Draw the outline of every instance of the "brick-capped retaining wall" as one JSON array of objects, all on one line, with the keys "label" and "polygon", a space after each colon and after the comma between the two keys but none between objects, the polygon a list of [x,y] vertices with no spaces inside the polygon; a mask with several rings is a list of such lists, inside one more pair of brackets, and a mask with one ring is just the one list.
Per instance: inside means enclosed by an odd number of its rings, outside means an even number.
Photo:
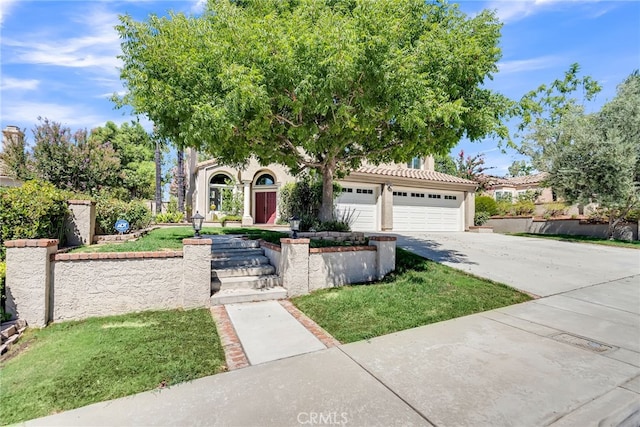
[{"label": "brick-capped retaining wall", "polygon": [[92,317],[128,313],[142,310],[208,307],[210,303],[210,258],[211,239],[183,239],[183,251],[96,253],[57,253],[57,240],[17,240],[6,242],[7,252],[7,309],[11,314],[24,320],[32,327],[42,327],[51,321],[76,320]]},{"label": "brick-capped retaining wall", "polygon": [[287,289],[289,296],[304,295],[314,290],[354,283],[361,283],[379,280],[395,268],[396,237],[390,236],[371,236],[369,246],[342,246],[318,248],[309,248],[310,240],[306,238],[294,239],[287,238],[281,239],[280,263],[277,268],[282,278],[283,286]]}]

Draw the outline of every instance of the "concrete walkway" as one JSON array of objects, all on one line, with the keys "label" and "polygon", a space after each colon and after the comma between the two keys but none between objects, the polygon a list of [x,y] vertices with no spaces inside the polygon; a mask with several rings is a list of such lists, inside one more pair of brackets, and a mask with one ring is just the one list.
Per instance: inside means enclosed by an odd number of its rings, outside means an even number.
[{"label": "concrete walkway", "polygon": [[250,364],[254,365],[320,350],[327,349],[321,342],[299,322],[277,301],[254,302],[256,303],[230,304],[225,306],[230,319]]}]

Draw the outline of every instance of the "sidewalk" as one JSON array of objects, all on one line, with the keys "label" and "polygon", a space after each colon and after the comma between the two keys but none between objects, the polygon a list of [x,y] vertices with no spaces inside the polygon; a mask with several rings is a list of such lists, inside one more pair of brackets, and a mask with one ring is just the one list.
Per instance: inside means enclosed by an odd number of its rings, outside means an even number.
[{"label": "sidewalk", "polygon": [[[637,426],[640,422],[640,308],[639,275],[513,306],[438,323],[368,340],[263,363],[172,387],[106,402],[31,421],[25,425],[146,425],[278,426],[285,425],[328,425],[345,424],[353,426],[433,425],[440,426],[575,426],[604,425]],[[265,308],[247,309],[232,306],[230,316],[252,316]],[[288,335],[289,328],[283,328],[280,335],[269,338],[275,344]],[[259,351],[253,355],[255,361],[267,353]]]}]

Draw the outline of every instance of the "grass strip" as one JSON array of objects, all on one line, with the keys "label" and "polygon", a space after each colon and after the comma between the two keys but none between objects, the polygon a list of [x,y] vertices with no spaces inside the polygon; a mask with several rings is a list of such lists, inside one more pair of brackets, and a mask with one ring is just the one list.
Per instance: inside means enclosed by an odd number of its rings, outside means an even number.
[{"label": "grass strip", "polygon": [[396,260],[396,271],[387,276],[383,282],[369,285],[352,285],[321,290],[308,295],[293,298],[292,302],[302,311],[336,338],[343,343],[353,342],[454,318],[527,301],[532,299],[527,295],[507,286],[473,276],[423,258],[398,248]]},{"label": "grass strip", "polygon": [[102,401],[113,399],[218,373],[225,369],[225,358],[210,311],[204,309],[184,311],[179,310],[147,312],[55,324],[39,330],[27,330],[21,340],[13,346],[0,365],[0,424],[5,425],[48,415]]}]

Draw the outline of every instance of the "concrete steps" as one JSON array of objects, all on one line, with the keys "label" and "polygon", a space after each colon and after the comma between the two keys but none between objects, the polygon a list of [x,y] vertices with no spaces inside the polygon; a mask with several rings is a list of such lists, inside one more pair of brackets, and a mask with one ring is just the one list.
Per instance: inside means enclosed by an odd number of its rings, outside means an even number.
[{"label": "concrete steps", "polygon": [[212,247],[211,270],[211,288],[212,294],[211,305],[258,301],[286,298],[287,293],[285,289],[281,287],[281,278],[275,274],[275,267],[270,264],[258,242],[241,238],[224,236],[215,238]]},{"label": "concrete steps", "polygon": [[287,296],[287,290],[279,286],[271,288],[259,289],[228,289],[222,290],[214,294],[211,298],[211,305],[216,305],[263,301],[272,300],[285,299]]}]

